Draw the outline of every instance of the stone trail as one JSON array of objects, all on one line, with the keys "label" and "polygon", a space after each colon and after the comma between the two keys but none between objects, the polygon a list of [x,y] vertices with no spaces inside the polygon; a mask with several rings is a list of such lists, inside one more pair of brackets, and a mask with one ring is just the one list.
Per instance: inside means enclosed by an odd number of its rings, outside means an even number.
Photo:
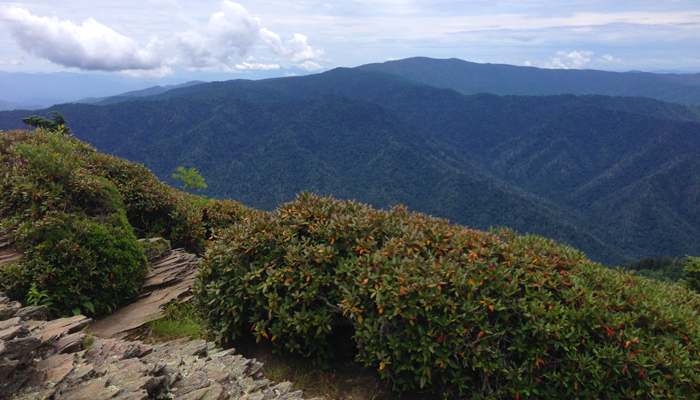
[{"label": "stone trail", "polygon": [[281,400],[302,399],[302,391],[291,391],[292,384],[288,382],[276,384],[266,379],[261,371],[262,364],[235,354],[234,349],[222,350],[203,340],[179,340],[161,344],[148,345],[141,342],[94,337],[85,329],[92,320],[82,316],[46,321],[47,307],[22,307],[18,302],[12,302],[0,291],[0,399],[47,399],[104,400],[108,399],[131,400],[161,399],[204,400],[238,399],[243,400]]},{"label": "stone trail", "polygon": [[[149,270],[141,287],[139,297],[137,301],[121,308],[112,314],[101,319],[94,321],[90,326],[90,330],[100,337],[122,339],[127,337],[132,332],[147,323],[161,318],[164,314],[163,305],[189,294],[194,280],[194,275],[201,259],[193,254],[187,253],[181,249],[168,250],[164,249],[152,253],[148,252]],[[151,243],[158,242],[160,238],[139,240]]]}]

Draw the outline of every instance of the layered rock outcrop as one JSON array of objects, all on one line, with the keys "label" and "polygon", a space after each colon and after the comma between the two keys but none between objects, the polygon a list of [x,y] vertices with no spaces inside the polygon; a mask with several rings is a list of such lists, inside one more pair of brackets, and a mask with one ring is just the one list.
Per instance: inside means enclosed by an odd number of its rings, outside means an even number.
[{"label": "layered rock outcrop", "polygon": [[94,400],[111,399],[134,400],[157,399],[206,400],[223,399],[268,400],[302,399],[302,392],[291,390],[292,384],[288,382],[276,384],[264,378],[261,363],[236,355],[234,349],[222,350],[203,340],[179,340],[161,344],[149,345],[141,342],[94,337],[85,329],[92,320],[82,316],[46,321],[47,307],[23,307],[17,302],[12,302],[0,291],[0,399],[77,399]]}]

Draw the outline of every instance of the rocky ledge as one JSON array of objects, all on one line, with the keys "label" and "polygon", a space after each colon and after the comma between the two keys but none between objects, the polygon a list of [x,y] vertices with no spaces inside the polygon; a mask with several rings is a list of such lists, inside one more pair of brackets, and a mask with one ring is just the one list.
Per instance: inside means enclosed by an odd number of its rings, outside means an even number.
[{"label": "rocky ledge", "polygon": [[85,329],[92,320],[81,316],[45,321],[47,311],[45,307],[22,307],[18,302],[12,302],[0,291],[0,399],[80,399],[91,400],[114,399],[132,400],[155,399],[207,400],[232,399],[259,400],[277,400],[302,399],[302,392],[291,390],[291,383],[287,382],[276,384],[264,378],[261,363],[236,355],[234,349],[222,350],[203,340],[181,340],[150,346],[141,342],[94,337]]}]

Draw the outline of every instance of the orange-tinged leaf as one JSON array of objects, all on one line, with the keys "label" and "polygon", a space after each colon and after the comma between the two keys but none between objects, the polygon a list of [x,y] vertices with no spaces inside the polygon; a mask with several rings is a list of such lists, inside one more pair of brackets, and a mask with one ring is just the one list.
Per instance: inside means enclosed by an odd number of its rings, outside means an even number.
[{"label": "orange-tinged leaf", "polygon": [[362,324],[363,320],[362,316],[358,316],[358,321],[361,325]]},{"label": "orange-tinged leaf", "polygon": [[365,279],[362,283],[362,285],[364,285],[368,283],[368,279]]},{"label": "orange-tinged leaf", "polygon": [[385,368],[385,364],[381,364],[379,369],[382,370]]},{"label": "orange-tinged leaf", "polygon": [[494,306],[493,305],[489,305],[488,308],[492,311],[494,311]]},{"label": "orange-tinged leaf", "polygon": [[446,334],[445,334],[441,335],[441,336],[437,338],[437,342],[439,343],[443,343],[448,337],[448,335]]}]

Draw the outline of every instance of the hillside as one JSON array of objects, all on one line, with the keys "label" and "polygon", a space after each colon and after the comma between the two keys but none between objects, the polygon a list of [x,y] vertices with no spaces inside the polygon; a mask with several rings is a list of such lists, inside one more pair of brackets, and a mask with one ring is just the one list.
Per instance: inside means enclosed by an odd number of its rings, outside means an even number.
[{"label": "hillside", "polygon": [[434,59],[423,57],[416,57],[407,59],[364,65],[356,68],[364,70],[389,73],[422,83],[441,88],[450,88],[464,94],[490,93],[500,95],[547,95],[568,94],[585,95],[592,94],[616,96],[647,97],[669,102],[700,105],[700,74],[662,74],[638,72],[613,72],[593,70],[563,69],[543,69],[532,67],[524,67],[502,64],[482,64],[464,61],[459,59]]},{"label": "hillside", "polygon": [[[203,195],[233,198],[255,208],[271,209],[303,190],[360,201],[384,208],[400,204],[478,229],[504,225],[525,232],[546,235],[584,250],[592,259],[612,265],[649,256],[695,256],[700,243],[699,217],[697,210],[697,163],[700,120],[698,108],[649,99],[596,96],[527,96],[463,95],[454,91],[427,86],[392,75],[352,69],[339,69],[316,75],[268,80],[215,82],[173,90],[145,100],[118,103],[102,107],[83,105],[61,105],[54,108],[64,114],[78,137],[112,154],[142,162],[166,182],[179,164],[197,167],[209,184]],[[18,128],[26,112],[0,112],[0,129]]]}]

